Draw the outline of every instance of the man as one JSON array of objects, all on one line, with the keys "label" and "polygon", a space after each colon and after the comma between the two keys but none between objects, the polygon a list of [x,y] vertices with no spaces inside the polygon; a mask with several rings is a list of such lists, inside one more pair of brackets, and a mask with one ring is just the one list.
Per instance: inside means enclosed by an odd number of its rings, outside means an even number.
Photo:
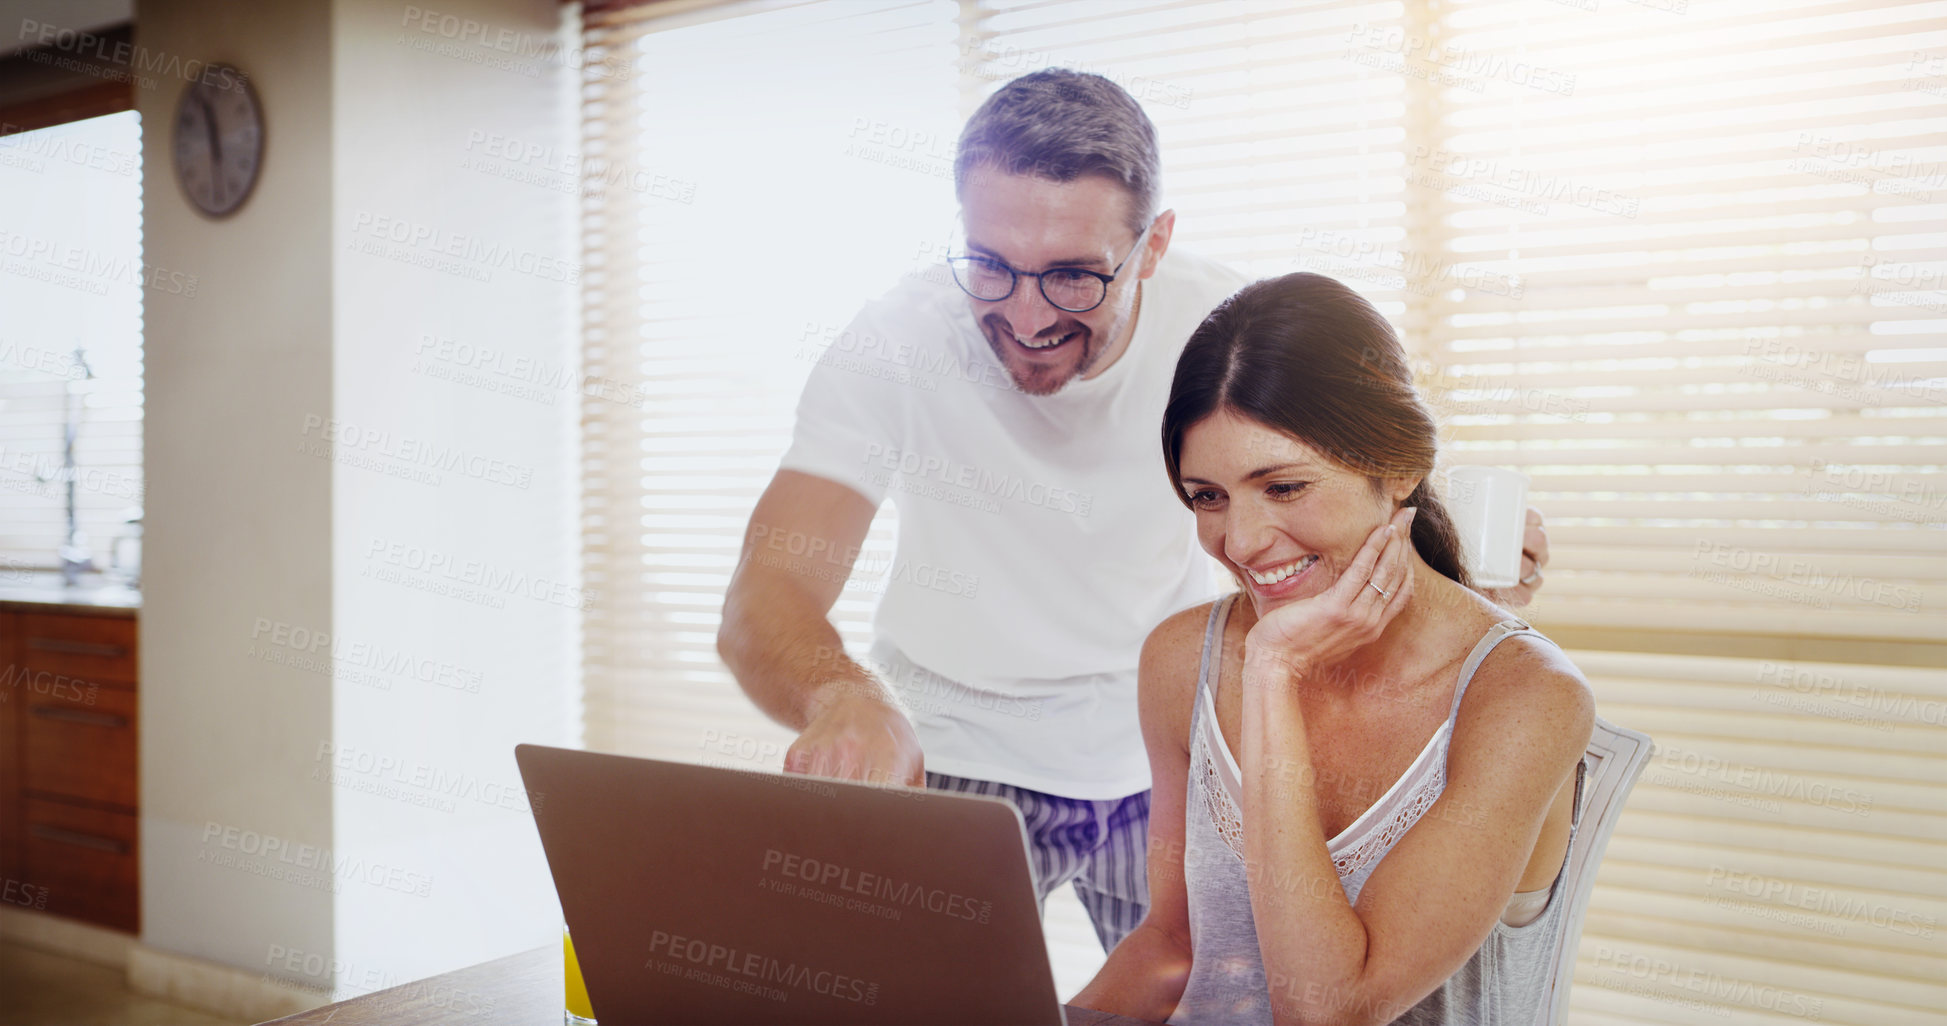
[{"label": "man", "polygon": [[[1136,659],[1148,631],[1168,615],[1216,596],[1219,582],[1162,468],[1158,431],[1176,360],[1194,327],[1247,279],[1213,262],[1170,250],[1175,213],[1156,210],[1159,167],[1154,127],[1129,94],[1103,77],[1051,68],[1013,80],[987,100],[964,127],[955,166],[966,251],[951,260],[954,282],[910,280],[864,308],[847,330],[864,362],[820,362],[802,393],[793,443],[754,511],[725,604],[717,648],[748,694],[768,714],[801,734],[786,755],[785,770],[1001,796],[1023,812],[1040,897],[1071,880],[1107,951],[1139,922],[1146,906],[1147,762],[1137,721]],[[889,493],[900,510],[898,553],[877,613],[870,667],[848,658],[828,616],[879,505]],[[1547,556],[1537,517],[1531,514],[1527,584],[1503,600],[1526,602]]]}]

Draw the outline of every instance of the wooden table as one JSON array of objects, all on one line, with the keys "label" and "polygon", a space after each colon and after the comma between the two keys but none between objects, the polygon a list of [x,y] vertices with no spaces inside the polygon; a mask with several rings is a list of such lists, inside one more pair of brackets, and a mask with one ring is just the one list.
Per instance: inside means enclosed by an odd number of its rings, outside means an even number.
[{"label": "wooden table", "polygon": [[[273,1023],[312,1026],[518,1026],[557,1026],[562,1022],[564,987],[562,948],[551,945],[277,1019]],[[1066,1005],[1068,1026],[1156,1026],[1150,1022]]]}]

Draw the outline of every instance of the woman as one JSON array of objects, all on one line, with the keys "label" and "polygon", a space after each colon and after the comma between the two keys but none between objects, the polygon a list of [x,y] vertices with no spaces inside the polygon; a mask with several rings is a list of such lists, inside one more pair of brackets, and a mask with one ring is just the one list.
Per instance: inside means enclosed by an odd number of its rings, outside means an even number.
[{"label": "woman", "polygon": [[1201,544],[1237,578],[1240,592],[1174,616],[1153,630],[1140,656],[1140,713],[1153,774],[1148,914],[1074,1003],[1169,1023],[1530,1024],[1553,979],[1552,947],[1569,900],[1560,884],[1594,710],[1586,682],[1557,648],[1471,589],[1453,527],[1428,481],[1437,451],[1435,424],[1414,389],[1402,350],[1388,323],[1357,293],[1322,275],[1294,274],[1249,285],[1212,313],[1192,336],[1178,364],[1162,430],[1170,479],[1196,516]]}]

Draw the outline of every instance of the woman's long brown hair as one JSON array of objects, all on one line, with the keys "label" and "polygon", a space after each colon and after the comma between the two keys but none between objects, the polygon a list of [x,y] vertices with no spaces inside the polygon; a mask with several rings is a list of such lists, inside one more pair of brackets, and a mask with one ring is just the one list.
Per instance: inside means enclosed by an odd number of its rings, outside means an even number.
[{"label": "woman's long brown hair", "polygon": [[1351,470],[1369,477],[1377,489],[1381,477],[1410,477],[1420,481],[1404,504],[1419,507],[1410,532],[1416,551],[1431,568],[1468,588],[1473,586],[1463,562],[1458,534],[1430,480],[1438,449],[1435,421],[1414,387],[1403,348],[1390,324],[1362,296],[1334,279],[1311,273],[1295,273],[1250,284],[1218,306],[1192,334],[1178,362],[1162,425],[1163,450],[1172,490],[1189,507],[1181,485],[1180,451],[1189,428],[1221,410],[1229,410],[1292,437]]}]

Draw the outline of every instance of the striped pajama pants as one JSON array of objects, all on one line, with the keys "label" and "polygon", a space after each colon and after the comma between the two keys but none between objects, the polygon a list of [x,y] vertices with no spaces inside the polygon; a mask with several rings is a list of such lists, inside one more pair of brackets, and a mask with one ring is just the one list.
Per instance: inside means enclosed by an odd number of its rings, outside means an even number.
[{"label": "striped pajama pants", "polygon": [[1045,909],[1045,899],[1058,888],[1071,882],[1107,953],[1143,919],[1148,903],[1145,858],[1150,793],[1145,791],[1114,800],[1088,800],[1063,797],[1000,783],[926,772],[928,788],[1003,798],[1015,806],[1023,816],[1037,897]]}]

